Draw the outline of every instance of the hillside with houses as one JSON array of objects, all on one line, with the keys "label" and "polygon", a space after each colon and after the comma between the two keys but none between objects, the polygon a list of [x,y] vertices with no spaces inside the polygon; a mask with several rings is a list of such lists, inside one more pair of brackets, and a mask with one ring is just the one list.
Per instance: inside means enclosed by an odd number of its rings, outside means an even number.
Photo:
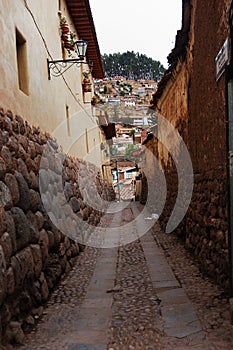
[{"label": "hillside with houses", "polygon": [[101,109],[107,110],[108,116],[110,120],[116,123],[120,122],[127,125],[145,127],[155,124],[155,121],[152,114],[149,113],[148,108],[153,94],[157,89],[157,83],[153,80],[128,80],[124,77],[120,76],[96,80],[94,84],[95,90],[95,100],[106,106]]},{"label": "hillside with houses", "polygon": [[134,80],[121,76],[116,76],[111,78],[97,79],[94,82],[94,91],[95,95],[92,102],[99,124],[104,126],[107,123],[115,125],[115,137],[112,137],[109,147],[109,153],[112,169],[113,183],[116,199],[121,200],[135,200],[139,191],[137,185],[141,186],[140,177],[140,163],[147,139],[156,129],[157,125],[157,119],[156,115],[150,108],[150,103],[152,96],[157,90],[157,83],[153,80]]}]

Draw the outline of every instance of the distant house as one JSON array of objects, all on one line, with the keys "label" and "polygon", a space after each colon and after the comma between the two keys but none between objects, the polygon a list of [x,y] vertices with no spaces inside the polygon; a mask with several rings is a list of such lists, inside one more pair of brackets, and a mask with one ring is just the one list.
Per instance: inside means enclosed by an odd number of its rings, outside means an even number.
[{"label": "distant house", "polygon": [[135,99],[131,97],[127,98],[122,98],[121,101],[122,104],[129,107],[134,107],[136,104]]},{"label": "distant house", "polygon": [[132,125],[138,126],[149,125],[148,122],[148,117],[145,115],[133,115],[135,116],[131,116],[127,117],[130,118],[132,122],[131,121]]},{"label": "distant house", "polygon": [[[122,162],[122,164],[119,163],[118,169],[113,171],[113,183],[116,196],[117,199],[125,200],[125,201],[133,199],[135,195],[135,190],[134,181],[136,177],[137,172],[137,168],[134,163],[127,165],[127,162]],[[119,199],[119,195],[120,193],[120,197]]]},{"label": "distant house", "polygon": [[137,105],[137,110],[147,110],[148,109],[148,105],[146,104],[142,104],[140,105],[141,104]]},{"label": "distant house", "polygon": [[117,135],[120,136],[124,134],[130,135],[132,131],[132,130],[131,126],[130,128],[121,127],[123,128],[119,128],[117,131]]},{"label": "distant house", "polygon": [[113,145],[117,147],[118,151],[121,152],[121,151],[124,152],[125,150],[125,146],[129,144],[133,144],[133,140],[132,137],[128,136],[124,137],[121,137],[113,138]]},{"label": "distant house", "polygon": [[132,94],[135,95],[139,96],[143,96],[147,93],[146,92],[144,87],[139,87],[134,89],[133,88]]},{"label": "distant house", "polygon": [[117,104],[115,105],[120,105],[121,103],[121,99],[119,98],[109,97],[107,100],[108,103]]},{"label": "distant house", "polygon": [[119,166],[119,171],[118,169],[119,175],[119,179],[122,180],[131,179],[135,178],[137,170],[135,166],[134,164],[134,166],[122,167]]}]

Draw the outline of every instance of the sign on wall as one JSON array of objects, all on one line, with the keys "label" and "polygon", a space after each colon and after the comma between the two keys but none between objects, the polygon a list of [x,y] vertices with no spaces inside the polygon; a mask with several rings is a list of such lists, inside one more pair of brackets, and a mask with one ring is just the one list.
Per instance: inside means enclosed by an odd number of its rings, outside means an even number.
[{"label": "sign on wall", "polygon": [[218,81],[220,77],[221,77],[225,70],[227,65],[230,63],[230,46],[229,39],[227,38],[219,52],[215,59],[216,65],[216,81]]}]

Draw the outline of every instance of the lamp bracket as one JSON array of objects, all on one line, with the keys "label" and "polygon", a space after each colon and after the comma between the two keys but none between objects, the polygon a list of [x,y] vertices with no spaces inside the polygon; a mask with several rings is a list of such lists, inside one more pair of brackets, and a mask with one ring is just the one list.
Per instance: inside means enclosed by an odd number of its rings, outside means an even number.
[{"label": "lamp bracket", "polygon": [[51,78],[51,76],[57,77],[61,75],[66,71],[72,66],[75,64],[79,67],[81,63],[82,64],[86,64],[90,65],[90,64],[89,60],[87,63],[83,58],[70,58],[72,59],[56,60],[51,60],[47,59],[48,77],[49,81]]}]

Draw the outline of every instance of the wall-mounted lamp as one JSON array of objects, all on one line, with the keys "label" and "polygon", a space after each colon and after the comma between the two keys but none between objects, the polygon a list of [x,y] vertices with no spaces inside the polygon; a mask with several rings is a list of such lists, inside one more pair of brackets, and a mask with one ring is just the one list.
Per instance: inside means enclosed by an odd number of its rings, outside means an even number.
[{"label": "wall-mounted lamp", "polygon": [[85,60],[86,52],[88,43],[81,39],[74,42],[74,49],[78,57],[76,58],[67,59],[61,60],[47,60],[48,73],[48,77],[49,81],[51,79],[51,75],[56,77],[61,75],[73,65],[75,64],[80,65],[81,63],[90,65],[91,66],[93,65],[91,61],[90,60],[86,61]]}]

